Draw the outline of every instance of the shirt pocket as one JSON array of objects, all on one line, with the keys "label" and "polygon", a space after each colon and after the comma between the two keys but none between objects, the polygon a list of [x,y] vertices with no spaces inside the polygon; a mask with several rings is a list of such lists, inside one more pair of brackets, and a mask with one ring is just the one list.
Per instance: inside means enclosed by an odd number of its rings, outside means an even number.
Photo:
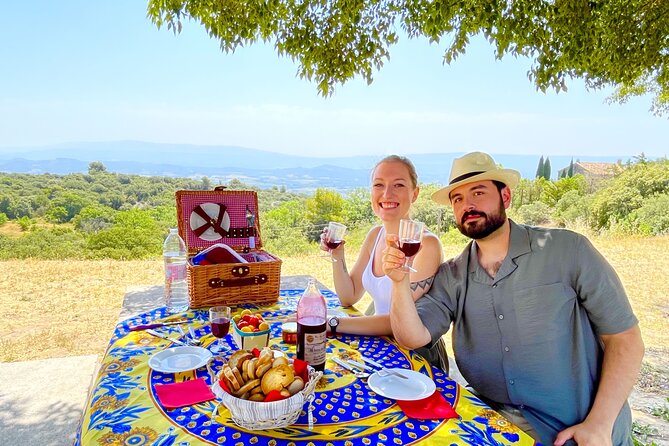
[{"label": "shirt pocket", "polygon": [[571,288],[566,286],[562,283],[554,283],[515,291],[513,299],[521,344],[526,345],[543,343],[569,333],[576,301],[576,292]]}]

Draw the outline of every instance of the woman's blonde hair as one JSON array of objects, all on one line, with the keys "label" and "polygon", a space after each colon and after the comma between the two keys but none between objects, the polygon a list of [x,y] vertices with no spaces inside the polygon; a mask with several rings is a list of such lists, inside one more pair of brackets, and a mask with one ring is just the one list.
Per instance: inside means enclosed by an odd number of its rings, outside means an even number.
[{"label": "woman's blonde hair", "polygon": [[371,175],[372,176],[379,165],[383,163],[390,162],[398,162],[404,164],[408,170],[413,188],[415,189],[418,184],[418,178],[417,173],[415,167],[411,161],[407,158],[403,156],[395,155],[389,155],[377,162],[372,170]]}]

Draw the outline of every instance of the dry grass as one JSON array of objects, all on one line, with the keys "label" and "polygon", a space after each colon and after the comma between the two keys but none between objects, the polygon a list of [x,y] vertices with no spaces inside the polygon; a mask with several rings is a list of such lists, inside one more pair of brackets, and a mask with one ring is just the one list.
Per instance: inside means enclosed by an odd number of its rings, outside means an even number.
[{"label": "dry grass", "polygon": [[[162,263],[160,259],[151,261],[40,261],[36,260],[0,262],[2,277],[0,281],[0,362],[6,362],[88,354],[103,354],[118,318],[126,288],[131,285],[161,285],[163,278]],[[663,254],[669,251],[669,237],[652,238],[594,238],[594,243],[616,268],[627,290],[636,313],[640,320],[646,346],[653,351],[666,354],[669,343],[669,257]],[[330,264],[314,255],[284,259],[282,270],[283,275],[312,274],[328,287],[333,288]],[[463,246],[445,246],[445,252],[449,257],[459,252]],[[356,256],[351,253],[349,266]]]}]

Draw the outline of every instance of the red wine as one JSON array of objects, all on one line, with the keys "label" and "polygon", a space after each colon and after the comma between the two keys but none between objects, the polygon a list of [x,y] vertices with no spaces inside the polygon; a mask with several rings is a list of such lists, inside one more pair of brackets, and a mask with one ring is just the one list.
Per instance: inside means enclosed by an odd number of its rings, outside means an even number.
[{"label": "red wine", "polygon": [[326,244],[329,249],[333,250],[340,246],[343,241],[344,240],[330,240],[332,241],[327,241]]},{"label": "red wine", "polygon": [[316,370],[323,371],[325,367],[326,357],[326,322],[323,317],[313,317],[298,318],[297,327],[297,347],[296,345],[297,358],[305,361]]},{"label": "red wine", "polygon": [[408,257],[413,257],[419,250],[422,242],[415,240],[402,241],[399,249]]},{"label": "red wine", "polygon": [[211,329],[213,336],[219,338],[223,338],[228,334],[230,326],[230,319],[226,318],[220,318],[214,319],[211,323]]}]

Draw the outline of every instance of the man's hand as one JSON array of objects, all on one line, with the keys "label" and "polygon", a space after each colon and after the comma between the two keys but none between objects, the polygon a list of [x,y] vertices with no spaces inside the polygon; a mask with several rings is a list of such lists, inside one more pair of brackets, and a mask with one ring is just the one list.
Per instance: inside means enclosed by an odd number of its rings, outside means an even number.
[{"label": "man's hand", "polygon": [[400,267],[404,264],[405,258],[405,254],[397,248],[399,240],[398,236],[394,234],[386,234],[386,247],[383,252],[382,261],[382,267],[383,271],[389,278],[395,282],[399,282],[403,280],[408,273],[401,270]]},{"label": "man's hand", "polygon": [[553,446],[563,446],[567,440],[573,439],[580,446],[612,446],[612,430],[610,426],[594,425],[594,423],[589,423],[587,420],[582,423],[570,427],[560,432],[557,436]]}]

